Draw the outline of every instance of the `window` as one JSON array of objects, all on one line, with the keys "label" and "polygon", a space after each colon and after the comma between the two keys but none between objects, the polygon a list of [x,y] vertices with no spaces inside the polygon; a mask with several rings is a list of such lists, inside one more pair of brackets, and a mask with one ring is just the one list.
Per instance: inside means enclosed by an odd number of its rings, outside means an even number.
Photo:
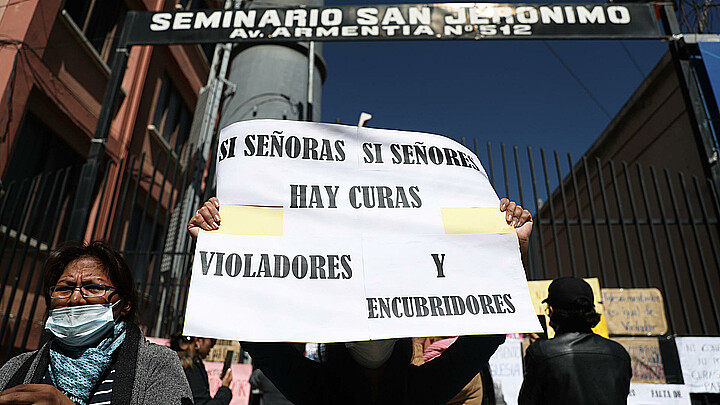
[{"label": "window", "polygon": [[173,84],[168,75],[164,73],[152,123],[156,129],[158,134],[166,141],[170,149],[178,156],[182,155],[182,151],[189,134],[192,117],[189,109],[184,102],[179,92]]},{"label": "window", "polygon": [[33,177],[41,173],[52,172],[71,166],[79,166],[85,162],[84,158],[74,150],[70,146],[34,115],[28,112],[24,118],[22,127],[17,136],[13,150],[9,159],[9,164],[3,177],[3,182],[7,183]]},{"label": "window", "polygon": [[[178,0],[177,7],[187,10],[214,9],[219,9],[224,8],[224,0]],[[199,44],[209,64],[212,62],[216,43],[206,43],[204,44]]]},{"label": "window", "polygon": [[[6,207],[21,207],[16,209],[7,208],[0,213],[0,229],[5,225],[10,228],[20,230],[24,235],[50,243],[55,235],[60,234],[64,235],[70,214],[71,201],[79,181],[80,167],[86,160],[79,154],[50,128],[29,111],[24,117],[22,127],[19,132],[5,172],[2,179],[4,191],[14,182],[12,191],[5,200]],[[34,217],[45,214],[42,206],[49,210],[47,219],[52,220],[57,209],[58,217],[53,225],[46,224]],[[43,173],[43,180],[33,185],[29,180]],[[28,217],[21,218],[25,203],[29,203],[27,213]],[[63,170],[69,167],[71,168],[68,173]],[[43,211],[40,215],[37,210]],[[68,177],[64,180],[66,173]]]},{"label": "window", "polygon": [[110,65],[117,45],[117,38],[125,16],[127,8],[123,1],[111,0],[68,0],[65,5],[65,10],[71,17],[90,43],[102,58]]}]

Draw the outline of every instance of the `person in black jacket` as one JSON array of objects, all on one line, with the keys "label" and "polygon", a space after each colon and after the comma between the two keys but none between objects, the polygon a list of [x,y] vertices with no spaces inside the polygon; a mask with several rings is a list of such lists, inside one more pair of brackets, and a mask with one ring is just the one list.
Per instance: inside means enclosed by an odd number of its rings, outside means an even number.
[{"label": "person in black jacket", "polygon": [[548,305],[550,325],[556,332],[555,338],[548,340],[539,340],[530,345],[525,355],[525,374],[518,401],[518,405],[561,404],[582,404],[613,405],[626,403],[632,374],[630,357],[625,349],[620,344],[593,333],[591,329],[600,321],[600,316],[594,309],[594,297],[590,285],[582,279],[571,277],[563,277],[553,281],[548,289],[548,297],[545,301]]},{"label": "person in black jacket", "polygon": [[232,373],[229,368],[225,374],[221,376],[222,384],[217,391],[214,398],[210,396],[208,375],[202,359],[206,358],[215,343],[215,339],[196,337],[183,336],[178,332],[171,337],[171,348],[178,352],[183,368],[191,389],[195,405],[228,405],[232,398],[232,394],[229,388],[232,378]]}]

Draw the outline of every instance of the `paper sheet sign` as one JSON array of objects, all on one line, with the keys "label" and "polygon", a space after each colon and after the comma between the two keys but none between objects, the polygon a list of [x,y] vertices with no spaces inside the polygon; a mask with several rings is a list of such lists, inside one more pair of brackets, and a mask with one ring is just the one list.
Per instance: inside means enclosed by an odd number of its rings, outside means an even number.
[{"label": "paper sheet sign", "polygon": [[220,231],[202,232],[197,242],[186,314],[185,334],[254,341],[332,342],[414,336],[434,336],[538,331],[539,325],[530,300],[515,232],[498,209],[500,203],[477,157],[454,140],[436,135],[303,122],[260,120],[232,124],[220,133],[216,179],[222,219]]},{"label": "paper sheet sign", "polygon": [[720,393],[720,337],[677,337],[675,340],[685,385],[689,387],[690,392],[697,393]]},{"label": "paper sheet sign", "polygon": [[661,384],[631,383],[627,404],[632,405],[691,405],[690,391],[686,385],[674,384]]}]

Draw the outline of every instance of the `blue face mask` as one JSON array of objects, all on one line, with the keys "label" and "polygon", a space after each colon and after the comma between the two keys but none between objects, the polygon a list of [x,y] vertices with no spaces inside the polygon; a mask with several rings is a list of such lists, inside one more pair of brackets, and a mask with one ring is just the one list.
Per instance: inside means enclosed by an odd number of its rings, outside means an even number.
[{"label": "blue face mask", "polygon": [[51,310],[45,325],[45,329],[51,333],[65,345],[76,347],[93,346],[103,338],[114,326],[113,308],[119,301],[113,304],[100,304],[73,306]]}]

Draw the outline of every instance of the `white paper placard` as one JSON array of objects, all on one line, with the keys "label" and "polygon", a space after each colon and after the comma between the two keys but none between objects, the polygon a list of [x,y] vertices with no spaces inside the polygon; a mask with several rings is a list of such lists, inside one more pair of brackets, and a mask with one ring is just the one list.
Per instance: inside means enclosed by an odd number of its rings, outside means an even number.
[{"label": "white paper placard", "polygon": [[690,392],[697,393],[720,393],[720,337],[676,337],[675,340],[685,385],[689,388]]},{"label": "white paper placard", "polygon": [[524,375],[521,344],[524,339],[518,338],[507,338],[504,344],[500,346],[490,359],[489,364],[494,385],[496,401],[502,403],[509,405],[517,405],[518,398]]},{"label": "white paper placard", "polygon": [[631,383],[629,392],[627,405],[691,405],[690,391],[686,385],[678,384],[658,384],[636,383]]},{"label": "white paper placard", "polygon": [[477,157],[456,141],[436,135],[303,122],[260,120],[232,124],[220,134],[217,169],[221,230],[201,233],[197,243],[187,307],[184,334],[250,341],[331,342],[417,336],[433,336],[540,331],[531,303],[514,230],[505,223],[498,200]]}]

